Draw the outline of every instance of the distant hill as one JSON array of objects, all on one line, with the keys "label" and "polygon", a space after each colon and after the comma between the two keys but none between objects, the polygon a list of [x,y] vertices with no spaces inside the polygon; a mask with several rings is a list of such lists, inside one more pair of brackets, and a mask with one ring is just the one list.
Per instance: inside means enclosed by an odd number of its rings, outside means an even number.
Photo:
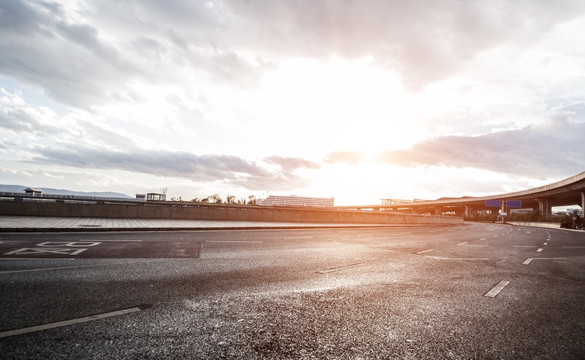
[{"label": "distant hill", "polygon": [[88,192],[74,191],[63,189],[59,189],[39,187],[35,187],[19,185],[4,185],[0,184],[0,192],[18,192],[16,193],[24,192],[24,188],[25,189],[29,187],[36,189],[42,190],[43,194],[62,195],[90,196],[97,197],[103,197],[126,198],[132,198],[132,197],[122,193],[112,192]]}]

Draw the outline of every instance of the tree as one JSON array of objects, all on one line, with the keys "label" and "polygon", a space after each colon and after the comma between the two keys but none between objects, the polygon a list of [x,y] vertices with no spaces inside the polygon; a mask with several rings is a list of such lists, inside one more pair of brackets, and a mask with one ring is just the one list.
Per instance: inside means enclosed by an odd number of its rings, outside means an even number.
[{"label": "tree", "polygon": [[209,202],[219,204],[223,203],[221,197],[217,194],[212,194],[214,195],[211,195],[207,198]]},{"label": "tree", "polygon": [[248,205],[256,205],[256,197],[254,195],[250,195],[248,198]]},{"label": "tree", "polygon": [[226,198],[226,203],[229,204],[235,204],[235,197],[234,195],[230,195],[228,194]]}]

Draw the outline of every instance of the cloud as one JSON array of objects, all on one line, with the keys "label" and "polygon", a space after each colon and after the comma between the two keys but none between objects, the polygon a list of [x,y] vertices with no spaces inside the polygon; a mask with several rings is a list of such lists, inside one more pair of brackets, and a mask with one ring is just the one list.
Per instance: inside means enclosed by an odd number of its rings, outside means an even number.
[{"label": "cloud", "polygon": [[4,34],[17,34],[21,36],[42,32],[42,17],[38,12],[33,10],[27,3],[19,0],[5,0],[0,3],[0,31]]},{"label": "cloud", "polygon": [[[76,11],[59,5],[49,6],[43,3],[11,0],[0,3],[1,28],[0,43],[0,73],[42,88],[47,95],[60,102],[77,108],[88,109],[114,101],[126,101],[133,97],[132,84],[138,82],[161,85],[194,85],[193,76],[199,84],[203,81],[246,87],[257,82],[259,76],[258,71],[267,64],[248,60],[241,55],[221,45],[221,40],[216,41],[218,21],[214,12],[209,10],[204,2],[196,3],[187,3],[183,1],[126,3],[114,2],[105,2],[93,5],[80,4],[81,8]],[[80,14],[89,15],[85,19]]]},{"label": "cloud", "polygon": [[113,89],[122,88],[128,80],[140,73],[129,60],[125,59],[117,47],[121,44],[111,44],[101,38],[99,29],[87,23],[73,23],[60,5],[50,5],[42,2],[10,1],[0,3],[0,11],[2,17],[18,19],[18,22],[12,20],[2,24],[3,34],[0,38],[0,73],[41,88],[52,98],[64,104],[86,108],[99,104],[110,98]]},{"label": "cloud", "polygon": [[40,2],[8,0],[0,2],[0,73],[40,87],[50,96],[63,104],[88,109],[113,100],[122,101],[133,91],[128,85],[140,81],[164,85],[181,84],[194,87],[203,82],[213,82],[234,87],[256,86],[264,72],[288,57],[328,58],[333,54],[348,58],[372,57],[375,64],[401,73],[405,84],[412,90],[420,90],[430,83],[443,79],[459,71],[463,64],[480,52],[508,43],[524,48],[529,47],[558,24],[571,20],[585,11],[585,2],[569,1],[554,4],[530,1],[395,1],[376,0],[364,1],[312,0],[288,2],[265,0],[222,2],[149,1],[133,2],[105,1],[72,6]]},{"label": "cloud", "polygon": [[299,167],[312,167],[317,166],[310,162],[297,159],[271,159],[282,167],[277,171],[269,171],[255,162],[249,161],[239,157],[230,155],[199,155],[187,152],[160,150],[149,150],[136,148],[120,151],[76,146],[75,150],[70,148],[37,147],[30,150],[34,153],[31,161],[38,163],[52,165],[63,165],[78,168],[105,169],[115,169],[148,174],[159,176],[185,178],[198,182],[221,182],[241,186],[250,190],[266,189],[268,187],[275,189],[291,189],[305,181],[299,177],[293,174],[291,169]]},{"label": "cloud", "polygon": [[577,123],[565,121],[560,121],[543,127],[530,127],[521,129],[505,131],[479,136],[444,136],[430,139],[419,143],[409,149],[394,150],[383,153],[379,156],[380,161],[406,167],[425,166],[445,166],[459,168],[471,167],[516,175],[530,175],[542,178],[549,176],[553,177],[573,175],[585,169],[585,160],[578,155],[582,142],[579,134],[585,133],[585,123]]},{"label": "cloud", "polygon": [[48,136],[58,134],[61,129],[54,123],[55,117],[55,113],[47,108],[34,108],[26,105],[22,99],[17,95],[11,94],[0,87],[0,128],[18,133],[38,134]]},{"label": "cloud", "polygon": [[279,165],[286,173],[291,173],[295,170],[300,168],[315,169],[320,169],[320,164],[316,162],[300,158],[294,157],[296,158],[288,157],[277,156],[273,156],[265,159],[267,162]]},{"label": "cloud", "polygon": [[569,112],[559,109],[555,115],[550,115],[545,123],[537,126],[531,126],[510,130],[500,131],[478,136],[461,135],[439,136],[422,141],[409,148],[379,152],[373,160],[365,157],[360,152],[348,151],[338,151],[330,153],[325,159],[326,163],[342,162],[351,165],[358,165],[368,161],[374,161],[378,163],[400,166],[404,168],[442,166],[462,169],[473,168],[514,175],[528,176],[539,178],[570,176],[580,172],[585,168],[585,159],[578,154],[582,146],[582,136],[585,132],[585,122],[574,119],[581,117],[579,113]]},{"label": "cloud", "polygon": [[415,90],[457,72],[463,63],[471,59],[478,53],[505,43],[513,43],[519,47],[526,47],[536,42],[541,35],[551,30],[555,25],[572,19],[583,13],[585,5],[578,1],[568,1],[556,8],[545,2],[523,1],[516,2],[496,1],[440,1],[426,0],[405,2],[397,0],[349,1],[325,0],[288,2],[261,1],[231,2],[226,10],[231,16],[229,25],[238,30],[251,29],[234,35],[235,40],[257,49],[261,47],[266,53],[323,58],[336,54],[348,58],[373,57],[378,64],[400,71],[403,75],[405,84]]},{"label": "cloud", "polygon": [[95,146],[106,146],[112,148],[121,149],[134,146],[135,142],[133,137],[120,130],[115,130],[102,123],[98,117],[85,118],[79,114],[69,114],[65,116],[60,116],[50,109],[45,107],[38,107],[28,104],[17,94],[11,94],[0,87],[0,129],[8,130],[21,139],[28,138],[37,143],[52,144],[59,143],[68,146],[81,142],[87,145],[91,144]]}]

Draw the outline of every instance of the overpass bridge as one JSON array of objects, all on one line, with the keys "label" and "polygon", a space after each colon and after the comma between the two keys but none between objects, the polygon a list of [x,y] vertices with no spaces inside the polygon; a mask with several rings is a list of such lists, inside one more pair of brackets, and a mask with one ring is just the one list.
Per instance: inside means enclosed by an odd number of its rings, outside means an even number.
[{"label": "overpass bridge", "polygon": [[[579,205],[585,210],[585,171],[577,175],[548,185],[522,191],[479,197],[446,198],[434,200],[425,200],[392,204],[361,205],[326,207],[322,208],[316,207],[273,207],[218,204],[201,204],[186,202],[151,201],[129,198],[109,198],[82,196],[16,193],[0,192],[0,214],[15,215],[79,216],[74,205],[86,204],[84,212],[93,204],[102,210],[91,210],[85,216],[108,217],[127,217],[138,213],[136,209],[149,210],[148,215],[156,219],[160,214],[175,211],[180,207],[190,214],[174,215],[191,217],[202,215],[191,214],[187,209],[197,212],[214,213],[229,210],[241,217],[248,218],[242,214],[268,210],[275,213],[287,210],[298,212],[303,210],[307,212],[319,210],[329,212],[359,210],[386,210],[419,214],[428,214],[441,215],[446,212],[469,217],[474,213],[485,210],[497,211],[497,207],[488,206],[487,202],[497,200],[503,205],[508,201],[521,201],[521,208],[531,208],[539,214],[548,217],[551,213],[551,208],[557,206]],[[119,211],[124,206],[130,210]],[[229,215],[225,219],[231,219],[234,215]],[[499,208],[505,211],[505,205]],[[43,206],[51,209],[42,210]]]},{"label": "overpass bridge", "polygon": [[403,211],[417,213],[428,213],[440,215],[444,212],[453,212],[470,216],[475,212],[486,210],[499,210],[491,206],[494,200],[499,200],[501,204],[500,209],[505,210],[505,203],[509,201],[521,201],[521,208],[531,208],[539,214],[548,217],[551,213],[551,208],[558,206],[580,205],[581,209],[585,209],[585,172],[554,183],[522,191],[479,197],[445,198],[434,200],[419,200],[408,203],[403,202],[394,204],[347,206],[335,207],[342,209],[367,210],[382,210]]}]

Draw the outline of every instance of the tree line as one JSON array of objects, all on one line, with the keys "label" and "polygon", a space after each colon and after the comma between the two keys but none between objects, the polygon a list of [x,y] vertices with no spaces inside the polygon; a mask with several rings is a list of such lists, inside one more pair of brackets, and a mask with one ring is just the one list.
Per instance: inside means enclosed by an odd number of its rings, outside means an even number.
[{"label": "tree line", "polygon": [[[250,195],[247,199],[242,197],[238,198],[233,195],[227,195],[224,200],[219,194],[214,194],[206,197],[200,198],[195,197],[187,202],[206,204],[219,204],[242,205],[257,205],[257,200],[254,195]],[[174,201],[183,202],[182,195],[177,197],[173,197],[169,200]]]}]

